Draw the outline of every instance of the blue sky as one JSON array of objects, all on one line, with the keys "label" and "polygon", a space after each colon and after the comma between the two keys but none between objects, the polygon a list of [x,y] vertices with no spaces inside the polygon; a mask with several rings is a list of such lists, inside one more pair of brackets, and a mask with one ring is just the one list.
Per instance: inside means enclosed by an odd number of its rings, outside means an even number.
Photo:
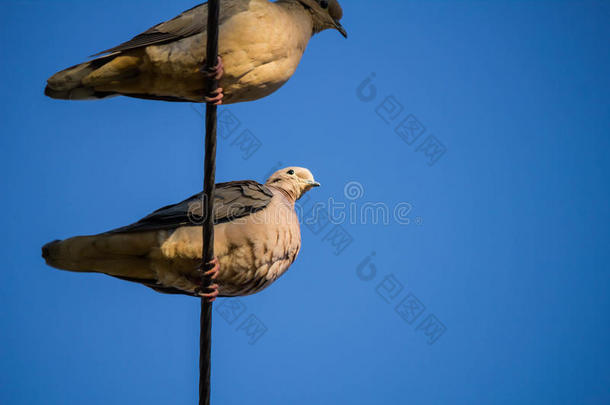
[{"label": "blue sky", "polygon": [[[388,1],[344,3],[348,41],[330,30],[314,37],[296,74],[280,91],[260,101],[223,107],[220,112],[241,124],[219,140],[217,180],[262,179],[276,166],[300,165],[310,168],[324,187],[312,191],[304,205],[331,200],[361,209],[365,204],[382,203],[390,209],[409,206],[408,225],[392,219],[388,224],[319,222],[302,227],[303,245],[299,258],[284,277],[260,295],[216,303],[213,331],[213,404],[609,404],[610,212],[608,201],[610,129],[610,5],[603,1],[568,2],[482,1]],[[197,403],[198,300],[166,295],[101,275],[64,273],[44,266],[39,247],[53,239],[100,232],[135,221],[160,206],[179,201],[201,189],[202,131],[201,106],[117,98],[96,102],[61,102],[43,97],[45,78],[196,4],[192,1],[6,1],[0,2],[1,153],[3,229],[0,239],[1,270],[0,402],[8,404],[138,404]],[[258,148],[243,150],[243,131],[257,141]],[[418,310],[407,315],[400,309],[412,302]],[[405,135],[403,124],[423,128]],[[258,334],[251,334],[250,321],[258,322]]]}]

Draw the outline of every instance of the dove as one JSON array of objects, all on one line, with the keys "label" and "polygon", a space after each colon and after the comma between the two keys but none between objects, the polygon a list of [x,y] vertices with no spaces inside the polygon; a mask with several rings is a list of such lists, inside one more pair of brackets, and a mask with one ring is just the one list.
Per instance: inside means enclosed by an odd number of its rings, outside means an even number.
[{"label": "dove", "polygon": [[214,211],[214,248],[215,256],[213,269],[206,273],[214,282],[208,291],[201,291],[202,228],[203,192],[174,205],[170,205],[155,211],[134,224],[92,236],[79,236],[46,244],[42,249],[42,255],[47,264],[58,269],[80,272],[102,273],[124,280],[141,283],[159,292],[203,297],[212,301],[218,296],[240,296],[253,294],[263,290],[284,274],[297,257],[301,246],[300,226],[294,203],[310,189],[320,186],[307,168],[289,167],[276,172],[263,184],[250,180],[216,184]]},{"label": "dove", "polygon": [[[159,24],[119,45],[96,54],[97,58],[58,72],[48,79],[45,94],[51,98],[71,100],[101,99],[119,95],[147,99],[189,102],[208,102],[216,104],[227,104],[257,100],[273,93],[289,80],[299,64],[310,38],[315,34],[327,29],[336,29],[346,38],[347,34],[340,22],[343,12],[337,0],[281,0],[274,2],[266,0],[221,0],[219,22],[219,62],[213,71],[205,70],[207,31],[207,2],[184,12],[173,19]],[[206,77],[211,75],[219,79],[219,89],[215,92],[206,92]]]}]

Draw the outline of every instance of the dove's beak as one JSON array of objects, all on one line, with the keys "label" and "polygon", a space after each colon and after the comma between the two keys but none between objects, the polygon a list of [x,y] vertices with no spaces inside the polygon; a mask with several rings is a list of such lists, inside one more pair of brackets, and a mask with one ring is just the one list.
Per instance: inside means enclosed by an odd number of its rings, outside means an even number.
[{"label": "dove's beak", "polygon": [[344,28],[340,23],[339,21],[333,19],[334,24],[336,29],[346,38],[348,37],[347,31]]},{"label": "dove's beak", "polygon": [[307,184],[313,187],[319,187],[322,185],[319,182],[315,181],[308,181]]}]

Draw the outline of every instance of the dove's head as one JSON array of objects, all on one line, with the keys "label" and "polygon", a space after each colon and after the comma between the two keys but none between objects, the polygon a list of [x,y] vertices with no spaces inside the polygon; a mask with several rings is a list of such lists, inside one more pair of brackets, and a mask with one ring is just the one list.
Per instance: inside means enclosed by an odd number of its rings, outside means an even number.
[{"label": "dove's head", "polygon": [[287,167],[276,172],[266,181],[266,185],[274,187],[284,192],[296,201],[303,196],[306,192],[315,187],[319,187],[321,185],[314,178],[312,174],[308,169],[299,167]]},{"label": "dove's head", "polygon": [[314,33],[317,33],[327,29],[336,29],[347,39],[347,33],[341,24],[340,21],[343,15],[343,11],[338,1],[336,0],[298,0],[301,4],[311,12],[314,25]]}]

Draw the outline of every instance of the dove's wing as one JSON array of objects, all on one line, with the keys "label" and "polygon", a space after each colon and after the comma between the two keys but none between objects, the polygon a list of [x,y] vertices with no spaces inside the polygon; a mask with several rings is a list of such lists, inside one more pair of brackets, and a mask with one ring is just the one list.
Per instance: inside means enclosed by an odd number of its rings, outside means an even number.
[{"label": "dove's wing", "polygon": [[[196,6],[182,13],[176,17],[168,21],[158,24],[128,41],[117,46],[98,53],[92,56],[97,56],[103,54],[124,51],[174,41],[204,32],[207,29],[208,7],[207,2]],[[248,10],[249,6],[250,0],[222,0],[221,3],[219,19],[219,25],[222,25],[226,20],[239,13]]]},{"label": "dove's wing", "polygon": [[[264,209],[270,202],[273,196],[272,190],[255,181],[247,180],[216,184],[214,208],[214,224],[223,223],[238,219]],[[125,233],[167,229],[173,229],[184,226],[197,226],[202,224],[203,193],[199,193],[177,204],[166,206],[150,214],[134,224],[113,230],[108,233]]]}]

